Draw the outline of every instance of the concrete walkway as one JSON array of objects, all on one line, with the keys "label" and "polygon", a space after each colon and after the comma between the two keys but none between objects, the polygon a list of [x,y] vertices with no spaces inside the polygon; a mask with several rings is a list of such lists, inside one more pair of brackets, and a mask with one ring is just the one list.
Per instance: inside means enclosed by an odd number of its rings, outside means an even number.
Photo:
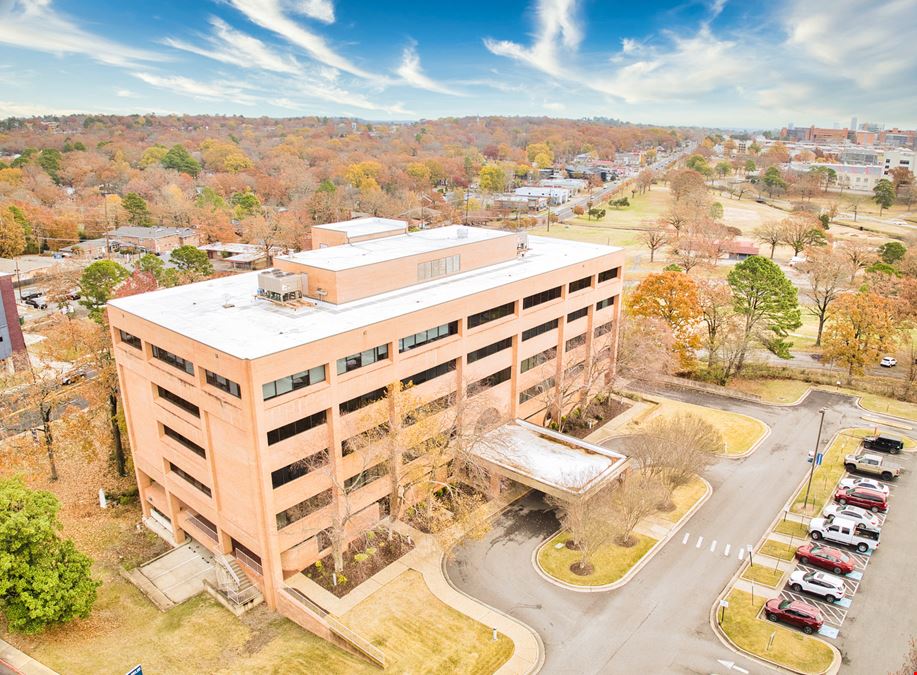
[{"label": "concrete walkway", "polygon": [[[56,672],[4,641],[0,639],[0,662],[6,662],[15,669],[27,675],[57,675]],[[0,673],[4,673],[7,669],[0,663]]]}]

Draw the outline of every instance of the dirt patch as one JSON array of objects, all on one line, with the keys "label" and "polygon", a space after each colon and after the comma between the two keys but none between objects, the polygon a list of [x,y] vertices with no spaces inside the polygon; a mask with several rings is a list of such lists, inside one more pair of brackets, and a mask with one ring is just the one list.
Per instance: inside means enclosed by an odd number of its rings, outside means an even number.
[{"label": "dirt patch", "polygon": [[588,576],[594,573],[595,569],[593,565],[587,562],[586,563],[576,562],[570,565],[570,571],[579,576]]}]

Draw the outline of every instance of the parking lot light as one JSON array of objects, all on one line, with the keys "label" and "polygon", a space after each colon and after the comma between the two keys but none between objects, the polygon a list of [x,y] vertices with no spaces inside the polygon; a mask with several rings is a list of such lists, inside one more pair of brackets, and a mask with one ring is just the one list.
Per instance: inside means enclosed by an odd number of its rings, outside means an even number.
[{"label": "parking lot light", "polygon": [[803,513],[807,513],[808,501],[812,480],[814,476],[814,472],[819,449],[823,426],[825,413],[827,412],[827,407],[822,407],[819,411],[821,416],[818,431],[815,447],[815,452],[811,464],[810,473],[807,485],[804,501]]}]

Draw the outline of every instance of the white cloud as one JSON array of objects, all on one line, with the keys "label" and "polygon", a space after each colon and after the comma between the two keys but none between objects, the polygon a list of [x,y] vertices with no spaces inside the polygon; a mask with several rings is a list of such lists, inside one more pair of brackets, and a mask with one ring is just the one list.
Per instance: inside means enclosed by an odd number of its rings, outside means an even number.
[{"label": "white cloud", "polygon": [[135,77],[152,86],[178,94],[190,96],[197,99],[230,101],[246,105],[253,105],[260,102],[261,98],[250,93],[253,88],[246,83],[237,81],[231,82],[223,81],[203,82],[179,75],[162,75],[145,72],[133,72]]},{"label": "white cloud", "polygon": [[115,95],[121,98],[140,98],[139,94],[128,89],[119,89],[115,91]]},{"label": "white cloud", "polygon": [[411,43],[404,48],[401,63],[396,72],[404,82],[414,87],[432,92],[456,96],[461,96],[462,94],[430,78],[422,70],[419,57],[417,53],[415,44]]},{"label": "white cloud", "polygon": [[119,66],[126,66],[145,61],[164,61],[163,55],[125,45],[86,31],[53,9],[51,0],[0,0],[0,42],[23,48],[56,54],[81,54],[101,63]]},{"label": "white cloud", "polygon": [[294,1],[291,5],[291,10],[295,12],[323,22],[329,24],[333,23],[335,20],[334,6],[331,0],[299,0],[299,2]]},{"label": "white cloud", "polygon": [[277,72],[295,74],[301,72],[302,66],[291,56],[276,53],[261,41],[230,26],[220,18],[211,17],[210,22],[214,32],[205,38],[209,46],[201,47],[173,38],[166,38],[163,43],[178,49],[244,68],[255,68]]},{"label": "white cloud", "polygon": [[558,112],[566,110],[566,105],[560,102],[553,102],[549,101],[543,103],[543,108],[552,111]]},{"label": "white cloud", "polygon": [[8,117],[26,117],[50,115],[68,115],[86,111],[85,109],[81,110],[70,108],[60,108],[49,106],[43,104],[6,101],[0,100],[0,119]]},{"label": "white cloud", "polygon": [[288,41],[304,50],[316,61],[359,77],[368,78],[373,77],[370,73],[352,63],[345,57],[334,51],[322,37],[304,28],[285,14],[279,0],[228,0],[230,4],[244,14],[254,24],[282,36]]},{"label": "white cloud", "polygon": [[553,76],[559,76],[566,70],[561,64],[561,60],[569,61],[570,55],[575,52],[582,39],[582,31],[575,16],[577,0],[538,0],[536,7],[536,30],[533,43],[529,48],[511,41],[485,38],[484,43],[487,49],[496,55],[508,57],[528,64],[535,68]]}]

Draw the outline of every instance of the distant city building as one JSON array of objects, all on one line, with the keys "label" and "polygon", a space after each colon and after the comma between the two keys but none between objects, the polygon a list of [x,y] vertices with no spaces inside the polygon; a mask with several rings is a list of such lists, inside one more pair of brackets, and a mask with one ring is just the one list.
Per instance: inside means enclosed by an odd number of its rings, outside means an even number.
[{"label": "distant city building", "polygon": [[199,242],[199,236],[195,228],[151,227],[122,226],[108,233],[113,247],[135,249],[157,254],[167,253],[183,245],[190,245],[197,246]]},{"label": "distant city building", "polygon": [[883,175],[888,176],[893,169],[898,168],[905,168],[913,173],[915,165],[915,152],[911,150],[901,149],[896,150],[888,150],[884,153],[883,164]]},{"label": "distant city building", "polygon": [[548,199],[551,205],[559,205],[565,203],[570,199],[571,193],[569,189],[557,187],[525,186],[514,189],[514,193],[521,196],[538,198],[540,197]]}]

